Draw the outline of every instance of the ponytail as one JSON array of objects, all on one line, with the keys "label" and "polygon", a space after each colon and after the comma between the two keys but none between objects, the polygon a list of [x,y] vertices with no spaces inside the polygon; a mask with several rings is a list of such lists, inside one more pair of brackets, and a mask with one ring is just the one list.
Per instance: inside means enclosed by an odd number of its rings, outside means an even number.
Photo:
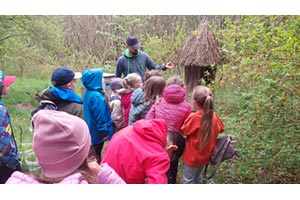
[{"label": "ponytail", "polygon": [[200,136],[200,141],[199,150],[201,151],[208,143],[211,139],[212,131],[212,122],[214,110],[213,98],[209,94],[208,96],[204,96],[205,98],[204,103],[202,108],[203,110],[203,116],[201,121]]},{"label": "ponytail", "polygon": [[201,121],[199,122],[200,130],[200,136],[199,151],[203,150],[207,144],[208,144],[211,139],[212,131],[212,124],[214,109],[214,103],[211,91],[206,87],[204,86],[198,86],[194,88],[193,95],[193,99],[197,104],[202,111],[203,113]]}]

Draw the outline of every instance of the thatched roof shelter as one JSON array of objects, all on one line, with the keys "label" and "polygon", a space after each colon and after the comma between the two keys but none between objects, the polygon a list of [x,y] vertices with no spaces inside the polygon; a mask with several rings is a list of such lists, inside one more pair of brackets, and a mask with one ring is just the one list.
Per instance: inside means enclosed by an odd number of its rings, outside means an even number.
[{"label": "thatched roof shelter", "polygon": [[[215,37],[212,30],[211,30],[206,22],[200,25],[195,34],[192,35],[174,57],[173,62],[177,65],[183,66],[185,71],[185,80],[187,88],[187,92],[191,92],[195,86],[200,84],[200,79],[204,78],[207,84],[214,80],[217,67],[222,64],[222,57],[219,43]],[[209,73],[209,77],[206,76],[207,72]]]}]

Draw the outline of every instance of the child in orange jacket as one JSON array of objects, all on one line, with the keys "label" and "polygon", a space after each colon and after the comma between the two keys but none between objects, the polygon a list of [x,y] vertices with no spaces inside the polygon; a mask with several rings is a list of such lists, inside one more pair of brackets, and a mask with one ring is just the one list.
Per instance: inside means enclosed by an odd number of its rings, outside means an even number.
[{"label": "child in orange jacket", "polygon": [[193,184],[202,183],[202,177],[201,173],[204,166],[207,165],[214,150],[216,143],[217,138],[219,133],[223,132],[225,129],[223,122],[217,114],[214,109],[214,100],[211,91],[207,87],[203,86],[198,86],[194,88],[192,95],[193,103],[196,108],[196,112],[189,115],[181,127],[181,131],[186,137],[186,149],[182,157],[183,164],[182,171],[182,180],[184,184]]}]

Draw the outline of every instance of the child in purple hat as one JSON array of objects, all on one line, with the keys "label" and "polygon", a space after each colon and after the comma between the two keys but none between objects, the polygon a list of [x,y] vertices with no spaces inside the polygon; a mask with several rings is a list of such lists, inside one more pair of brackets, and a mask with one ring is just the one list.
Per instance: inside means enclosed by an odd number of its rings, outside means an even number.
[{"label": "child in purple hat", "polygon": [[111,91],[110,99],[109,105],[110,103],[111,117],[113,121],[114,131],[115,132],[125,127],[124,114],[123,109],[121,103],[121,97],[118,92],[119,92],[119,90],[123,88],[123,83],[122,85],[123,80],[120,78],[112,78],[110,83]]}]

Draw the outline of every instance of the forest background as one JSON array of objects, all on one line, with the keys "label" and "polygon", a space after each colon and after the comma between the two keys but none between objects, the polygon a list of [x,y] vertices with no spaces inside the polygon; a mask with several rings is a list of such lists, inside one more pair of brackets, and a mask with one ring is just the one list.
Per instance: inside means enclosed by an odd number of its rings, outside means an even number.
[{"label": "forest background", "polygon": [[[14,74],[18,76],[15,84],[10,87],[10,92],[8,96],[3,96],[4,104],[10,109],[15,135],[21,152],[28,152],[31,148],[32,133],[30,131],[30,113],[37,103],[34,95],[51,85],[50,78],[53,69],[62,65],[68,66],[75,71],[82,71],[88,68],[103,68],[105,72],[114,73],[116,60],[122,53],[125,47],[124,41],[128,35],[133,34],[137,36],[142,43],[142,49],[150,55],[158,66],[171,60],[191,35],[195,34],[199,25],[205,21],[209,24],[220,44],[224,62],[218,69],[216,79],[210,87],[214,90],[216,110],[225,123],[226,130],[224,134],[232,134],[236,142],[235,145],[239,152],[240,158],[232,161],[222,163],[214,179],[214,183],[299,183],[300,175],[300,149],[299,144],[300,80],[300,41],[299,37],[300,23],[300,16],[209,16],[193,15],[183,16],[149,15],[145,16],[135,15],[59,16],[1,15],[0,20],[0,68],[7,75]],[[167,71],[163,74],[166,78],[175,73],[184,77],[183,66],[177,65],[176,69]],[[25,161],[26,153],[22,153],[22,164],[26,170],[31,163]]]}]

